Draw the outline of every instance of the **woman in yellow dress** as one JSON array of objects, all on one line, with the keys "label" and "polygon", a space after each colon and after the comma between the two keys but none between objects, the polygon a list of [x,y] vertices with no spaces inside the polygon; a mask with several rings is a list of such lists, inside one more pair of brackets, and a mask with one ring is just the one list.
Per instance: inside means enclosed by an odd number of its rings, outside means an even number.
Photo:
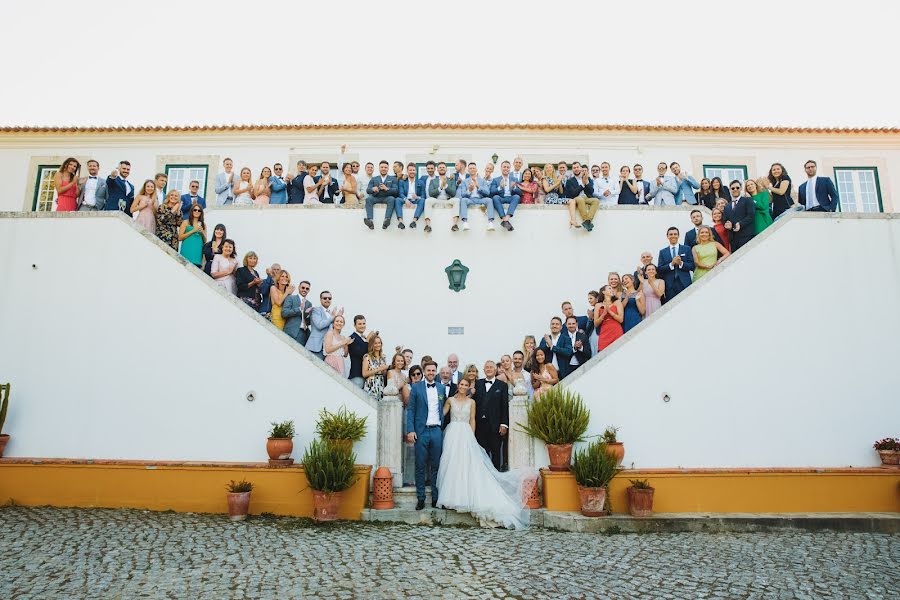
[{"label": "woman in yellow dress", "polygon": [[697,235],[698,242],[692,249],[693,256],[695,267],[692,278],[692,282],[696,282],[718,264],[731,254],[723,245],[713,239],[711,229],[707,226],[701,226]]},{"label": "woman in yellow dress", "polygon": [[282,315],[282,306],[286,297],[293,293],[295,288],[290,283],[290,276],[287,271],[282,270],[277,281],[276,285],[271,287],[269,291],[272,306],[271,315],[271,321],[278,329],[283,330],[285,321]]}]

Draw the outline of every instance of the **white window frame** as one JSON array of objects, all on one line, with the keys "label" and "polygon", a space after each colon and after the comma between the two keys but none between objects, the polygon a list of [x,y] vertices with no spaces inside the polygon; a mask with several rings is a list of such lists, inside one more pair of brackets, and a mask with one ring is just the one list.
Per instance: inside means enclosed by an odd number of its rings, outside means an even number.
[{"label": "white window frame", "polygon": [[209,202],[206,186],[209,172],[209,165],[205,164],[166,164],[164,171],[167,177],[166,194],[173,189],[177,189],[181,195],[189,193],[189,185],[192,180],[196,180],[200,182],[201,187],[199,195]]},{"label": "white window frame", "polygon": [[740,165],[716,164],[714,165],[703,165],[703,177],[711,180],[715,177],[719,177],[722,182],[723,188],[727,188],[731,181],[738,179],[741,181],[742,187],[748,176],[748,169],[746,165]]},{"label": "white window frame", "polygon": [[32,205],[32,210],[36,212],[52,212],[56,210],[57,202],[57,194],[54,183],[54,178],[61,165],[52,165],[40,164],[37,170],[34,199]]},{"label": "white window frame", "polygon": [[851,213],[883,213],[883,205],[877,167],[834,167],[835,184],[839,197],[839,211]]}]

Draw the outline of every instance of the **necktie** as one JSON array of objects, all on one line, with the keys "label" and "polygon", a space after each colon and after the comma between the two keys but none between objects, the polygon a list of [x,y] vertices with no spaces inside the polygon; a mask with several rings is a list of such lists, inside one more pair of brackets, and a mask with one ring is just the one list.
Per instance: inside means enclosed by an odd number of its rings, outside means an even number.
[{"label": "necktie", "polygon": [[674,259],[676,255],[676,248],[677,247],[673,246],[670,249],[671,253],[671,257],[674,261]]}]

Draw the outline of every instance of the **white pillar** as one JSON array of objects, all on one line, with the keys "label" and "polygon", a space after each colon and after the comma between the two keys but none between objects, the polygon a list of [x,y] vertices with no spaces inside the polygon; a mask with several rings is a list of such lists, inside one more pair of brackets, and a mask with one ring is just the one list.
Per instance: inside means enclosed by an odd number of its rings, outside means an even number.
[{"label": "white pillar", "polygon": [[521,430],[521,425],[527,425],[527,409],[528,401],[527,390],[522,380],[518,379],[513,390],[513,398],[510,402],[509,409],[510,428],[509,435],[509,466],[510,470],[530,467],[534,466],[533,446],[529,435]]},{"label": "white pillar", "polygon": [[377,458],[378,466],[383,466],[389,469],[393,477],[393,487],[398,488],[402,486],[402,423],[403,407],[399,397],[399,392],[390,379],[383,391],[383,396],[378,406],[378,429]]}]

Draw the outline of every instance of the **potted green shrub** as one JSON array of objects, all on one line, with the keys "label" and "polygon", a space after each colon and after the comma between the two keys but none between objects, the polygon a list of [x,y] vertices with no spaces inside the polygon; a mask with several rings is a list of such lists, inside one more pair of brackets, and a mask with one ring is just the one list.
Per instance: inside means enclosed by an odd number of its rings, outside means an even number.
[{"label": "potted green shrub", "polygon": [[620,471],[605,442],[597,440],[575,453],[572,471],[576,481],[581,505],[581,514],[585,516],[604,516],[603,508],[606,500],[608,484]]},{"label": "potted green shrub", "polygon": [[547,446],[551,471],[568,471],[571,460],[573,443],[583,441],[588,427],[590,415],[579,394],[557,385],[549,389],[527,406],[528,425],[521,425],[522,430],[532,436],[545,442]]},{"label": "potted green shrub", "polygon": [[10,438],[9,434],[3,434],[3,428],[6,419],[8,408],[11,383],[0,385],[0,458],[2,458],[5,448]]},{"label": "potted green shrub", "polygon": [[269,457],[270,461],[289,461],[294,462],[290,458],[293,448],[293,438],[295,435],[294,422],[290,420],[279,423],[273,422],[266,445],[266,450]]},{"label": "potted green shrub", "polygon": [[621,465],[625,452],[623,443],[617,440],[617,432],[620,429],[614,426],[608,426],[602,435],[603,440],[607,443],[608,450],[617,459],[617,465]]},{"label": "potted green shrub", "polygon": [[306,449],[302,460],[305,473],[314,497],[314,519],[318,521],[336,521],[343,491],[349,488],[358,480],[354,472],[355,454],[337,445],[321,440],[313,440]]},{"label": "potted green shrub", "polygon": [[[891,466],[900,465],[900,442],[899,438],[889,437],[876,442],[873,446],[878,452],[882,461],[882,465]],[[0,426],[2,426],[2,418],[0,418]],[[5,413],[5,406],[4,408],[4,415]]]},{"label": "potted green shrub", "polygon": [[649,480],[630,480],[631,486],[627,489],[627,493],[630,514],[635,517],[648,517],[652,515],[653,509],[654,488],[650,486]]},{"label": "potted green shrub", "polygon": [[245,479],[238,482],[232,481],[226,485],[227,495],[228,514],[232,521],[241,521],[246,519],[249,510],[250,494],[253,488],[253,484]]},{"label": "potted green shrub", "polygon": [[342,448],[347,452],[351,452],[353,443],[364,438],[367,431],[366,423],[368,417],[360,417],[354,412],[343,406],[334,414],[324,408],[320,411],[316,427],[317,433],[322,440]]}]

